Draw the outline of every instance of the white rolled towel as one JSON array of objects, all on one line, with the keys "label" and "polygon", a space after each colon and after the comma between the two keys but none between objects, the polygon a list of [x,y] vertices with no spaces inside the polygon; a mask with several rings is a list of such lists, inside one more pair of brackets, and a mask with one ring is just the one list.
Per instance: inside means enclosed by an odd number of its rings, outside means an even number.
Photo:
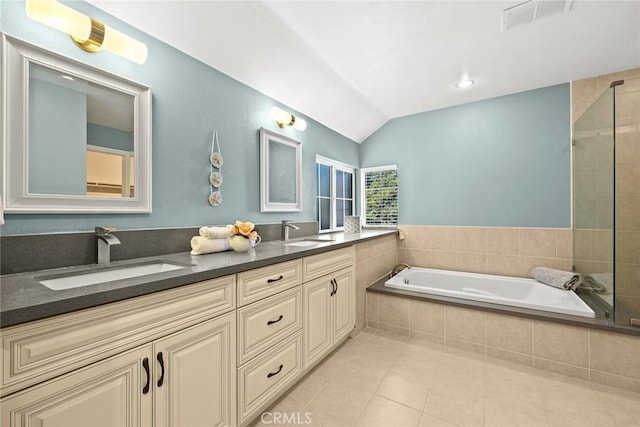
[{"label": "white rolled towel", "polygon": [[199,229],[200,236],[210,239],[225,239],[231,236],[231,226],[219,227],[221,226],[204,226]]},{"label": "white rolled towel", "polygon": [[191,240],[191,255],[199,255],[211,253],[220,252],[226,251],[231,249],[228,239],[211,239],[200,236],[194,236]]},{"label": "white rolled towel", "polygon": [[576,273],[553,269],[545,267],[535,267],[532,271],[532,277],[542,283],[561,289],[570,290],[574,290],[583,282],[580,274]]}]

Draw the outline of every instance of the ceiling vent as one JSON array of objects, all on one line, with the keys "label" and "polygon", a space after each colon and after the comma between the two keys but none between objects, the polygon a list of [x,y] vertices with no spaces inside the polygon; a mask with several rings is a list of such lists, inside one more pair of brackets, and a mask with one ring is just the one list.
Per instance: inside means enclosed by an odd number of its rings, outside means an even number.
[{"label": "ceiling vent", "polygon": [[506,31],[522,25],[529,24],[541,19],[554,15],[569,12],[573,0],[528,0],[503,9],[502,17],[502,32]]}]

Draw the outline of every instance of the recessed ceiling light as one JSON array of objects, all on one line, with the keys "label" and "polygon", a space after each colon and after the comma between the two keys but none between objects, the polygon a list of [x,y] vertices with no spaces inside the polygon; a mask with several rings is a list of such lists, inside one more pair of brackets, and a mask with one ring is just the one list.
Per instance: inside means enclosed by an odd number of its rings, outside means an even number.
[{"label": "recessed ceiling light", "polygon": [[473,80],[463,80],[456,85],[457,88],[461,88],[461,89],[470,87],[471,86],[475,83],[474,82]]}]

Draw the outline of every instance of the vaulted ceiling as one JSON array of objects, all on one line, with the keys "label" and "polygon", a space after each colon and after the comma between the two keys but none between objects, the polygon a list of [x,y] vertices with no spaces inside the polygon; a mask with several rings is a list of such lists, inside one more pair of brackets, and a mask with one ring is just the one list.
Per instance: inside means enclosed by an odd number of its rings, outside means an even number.
[{"label": "vaulted ceiling", "polygon": [[[88,0],[92,4],[317,121],[357,142],[361,142],[392,118],[595,76],[640,66],[640,2],[575,0],[551,5],[558,13],[547,16],[543,7],[556,0],[531,0],[511,11],[510,29],[503,29],[503,11],[524,1],[260,1],[146,0],[136,1]],[[473,79],[476,83],[465,91],[455,87],[456,83],[465,78]],[[537,14],[533,20],[527,15],[537,7]]]}]

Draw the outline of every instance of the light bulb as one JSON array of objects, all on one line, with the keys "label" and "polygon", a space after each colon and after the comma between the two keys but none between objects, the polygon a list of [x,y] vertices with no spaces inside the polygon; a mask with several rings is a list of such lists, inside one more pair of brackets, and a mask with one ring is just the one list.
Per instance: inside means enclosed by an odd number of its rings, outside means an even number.
[{"label": "light bulb", "polygon": [[143,64],[146,60],[147,56],[147,48],[145,44],[134,39],[110,27],[105,27],[105,31],[104,40],[102,44],[102,48],[139,64]]},{"label": "light bulb", "polygon": [[291,124],[293,116],[285,111],[277,107],[273,107],[271,110],[271,117],[277,122],[280,127],[288,126]]},{"label": "light bulb", "polygon": [[31,18],[72,36],[80,40],[87,40],[91,32],[91,19],[87,16],[77,11],[54,0],[27,0],[25,6],[27,15]]},{"label": "light bulb", "polygon": [[473,80],[463,80],[456,85],[457,88],[461,88],[461,89],[470,87],[471,86],[475,83],[474,82]]},{"label": "light bulb", "polygon": [[27,15],[31,18],[70,35],[75,43],[83,50],[94,53],[102,49],[112,52],[139,64],[143,64],[147,57],[147,48],[145,44],[136,40],[85,15],[55,0],[26,0],[25,7]]},{"label": "light bulb", "polygon": [[306,129],[307,125],[306,121],[298,117],[293,116],[295,121],[293,127],[298,130],[300,131],[304,131]]}]

